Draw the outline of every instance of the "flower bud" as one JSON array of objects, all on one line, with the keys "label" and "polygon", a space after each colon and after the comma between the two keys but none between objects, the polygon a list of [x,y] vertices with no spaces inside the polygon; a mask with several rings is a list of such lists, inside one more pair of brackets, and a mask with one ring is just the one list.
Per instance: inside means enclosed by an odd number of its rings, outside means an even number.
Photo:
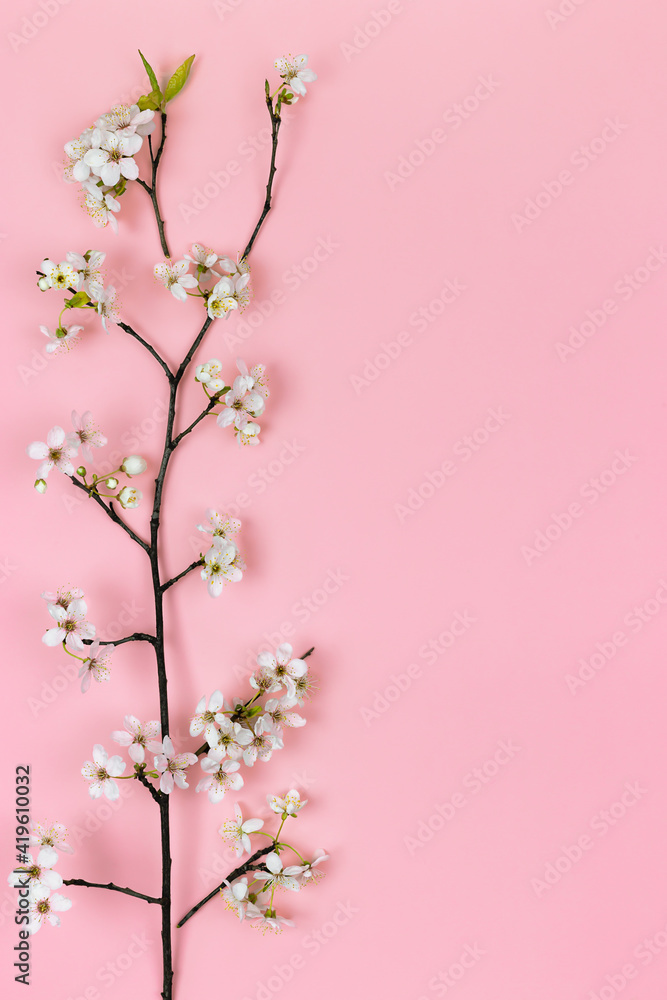
[{"label": "flower bud", "polygon": [[86,468],[82,466],[79,466],[76,471],[79,476],[84,477],[86,476]]},{"label": "flower bud", "polygon": [[121,468],[124,473],[129,476],[133,476],[143,473],[147,467],[147,463],[141,456],[135,455],[130,455],[124,459]]},{"label": "flower bud", "polygon": [[43,276],[38,279],[38,287],[43,291],[48,290],[51,286],[49,279]]},{"label": "flower bud", "polygon": [[119,484],[117,479],[113,477],[110,477],[110,478],[106,480],[106,486],[111,489],[115,489]]},{"label": "flower bud", "polygon": [[130,487],[124,487],[118,495],[118,500],[123,508],[130,509],[138,507],[143,495],[141,491]]},{"label": "flower bud", "polygon": [[43,479],[37,479],[34,484],[34,488],[41,494],[45,493],[47,488],[47,482]]}]

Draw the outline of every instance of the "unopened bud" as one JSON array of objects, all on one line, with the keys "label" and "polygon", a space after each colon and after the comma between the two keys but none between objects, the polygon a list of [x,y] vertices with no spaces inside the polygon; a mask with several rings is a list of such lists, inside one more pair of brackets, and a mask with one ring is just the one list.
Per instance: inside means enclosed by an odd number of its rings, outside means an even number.
[{"label": "unopened bud", "polygon": [[43,479],[37,479],[34,484],[34,488],[41,494],[45,493],[47,488],[47,482]]},{"label": "unopened bud", "polygon": [[124,473],[129,476],[139,475],[145,471],[147,467],[147,463],[141,456],[135,455],[130,455],[124,459],[121,468]]},{"label": "unopened bud", "polygon": [[86,473],[86,468],[82,466],[81,466],[76,469],[78,475],[82,477],[85,477]]},{"label": "unopened bud", "polygon": [[107,487],[111,489],[115,489],[118,485],[118,481],[116,478],[112,477],[108,479],[107,478],[106,483]]},{"label": "unopened bud", "polygon": [[51,286],[49,279],[43,276],[38,279],[38,287],[43,291],[48,290]]}]

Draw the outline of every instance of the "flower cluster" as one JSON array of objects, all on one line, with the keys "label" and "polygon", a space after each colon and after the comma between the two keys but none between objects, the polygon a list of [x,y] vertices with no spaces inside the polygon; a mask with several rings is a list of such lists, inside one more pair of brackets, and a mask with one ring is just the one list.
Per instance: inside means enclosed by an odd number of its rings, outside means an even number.
[{"label": "flower cluster", "polygon": [[63,886],[63,878],[53,869],[58,859],[58,852],[72,853],[72,849],[65,841],[67,830],[61,823],[54,823],[49,826],[38,823],[33,825],[30,843],[39,847],[36,859],[29,853],[23,855],[21,864],[8,877],[8,885],[27,891],[29,918],[25,930],[34,935],[46,921],[55,927],[60,925],[59,913],[71,909],[71,901],[56,891]]},{"label": "flower cluster", "polygon": [[241,521],[227,516],[214,509],[207,509],[205,523],[196,526],[198,530],[211,536],[212,540],[210,548],[203,557],[204,565],[200,575],[207,582],[210,597],[220,597],[225,583],[241,581],[246,565],[233,538],[241,528]]},{"label": "flower cluster", "polygon": [[[153,276],[180,301],[185,301],[188,294],[203,298],[210,319],[226,317],[234,310],[243,310],[250,300],[249,282],[250,278],[249,266],[246,260],[235,261],[225,255],[218,255],[214,250],[194,242],[190,254],[186,254],[183,259],[173,262],[169,259],[155,265]],[[194,264],[195,274],[189,271]]]},{"label": "flower cluster", "polygon": [[135,157],[143,147],[144,138],[154,130],[154,111],[149,109],[141,111],[137,105],[117,105],[98,118],[93,125],[85,129],[78,137],[66,143],[64,147],[67,158],[63,176],[67,182],[81,184],[84,206],[96,227],[105,227],[108,223],[116,233],[118,226],[116,215],[121,209],[119,199],[126,190],[127,182],[139,178],[139,169]]},{"label": "flower cluster", "polygon": [[108,333],[108,322],[118,322],[119,316],[115,286],[104,286],[101,268],[107,254],[100,251],[87,251],[83,254],[68,250],[65,261],[58,263],[48,258],[43,260],[38,271],[38,285],[42,292],[54,288],[70,293],[71,298],[65,298],[58,322],[54,330],[46,326],[39,327],[49,341],[46,347],[47,353],[51,353],[64,346],[69,349],[77,340],[77,336],[84,328],[78,325],[67,325],[63,320],[64,313],[69,309],[91,309],[99,315],[104,329]]},{"label": "flower cluster", "polygon": [[258,669],[249,680],[256,694],[245,701],[235,698],[226,703],[219,689],[208,698],[200,699],[190,723],[190,735],[195,736],[203,735],[209,749],[200,764],[205,774],[197,786],[197,791],[206,791],[211,802],[220,802],[228,789],[237,790],[244,785],[242,775],[238,773],[242,764],[250,768],[259,760],[264,762],[271,759],[273,752],[283,748],[284,729],[304,726],[307,720],[291,709],[302,703],[311,688],[306,661],[292,656],[292,646],[284,643],[274,653],[259,653]]},{"label": "flower cluster", "polygon": [[144,472],[148,466],[144,458],[137,455],[127,456],[118,468],[100,477],[94,473],[88,483],[86,467],[80,466],[75,469],[72,459],[77,458],[79,449],[88,463],[93,461],[92,447],[101,448],[107,444],[107,438],[95,427],[90,410],[81,415],[72,410],[71,418],[74,430],[66,434],[62,427],[56,425],[46,434],[46,442],[32,442],[27,449],[28,456],[41,462],[34,485],[37,492],[44,493],[47,488],[46,480],[51,469],[55,467],[73,479],[76,474],[82,478],[76,481],[82,483],[90,494],[117,500],[123,508],[136,508],[143,497],[141,490],[128,486],[121,487],[117,475],[122,473],[129,479]]},{"label": "flower cluster", "polygon": [[[269,848],[263,851],[261,863],[245,870],[252,873],[249,879],[245,874],[231,881],[224,880],[220,893],[228,908],[235,912],[241,921],[245,919],[262,932],[271,931],[278,934],[286,926],[293,926],[293,921],[278,914],[274,905],[274,895],[277,888],[297,892],[324,874],[317,867],[330,857],[324,850],[318,849],[310,861],[306,860],[295,847],[279,840],[283,827],[288,817],[296,817],[308,800],[301,801],[298,790],[292,789],[283,797],[272,795],[267,796],[268,803],[273,812],[281,815],[281,822]],[[244,853],[251,854],[252,848],[250,837],[264,826],[264,821],[260,819],[244,820],[238,804],[235,808],[235,819],[225,821],[219,831],[220,835],[232,845],[238,858]],[[287,849],[297,856],[300,863],[284,866],[280,853]],[[262,832],[262,836],[270,837],[268,833]]]},{"label": "flower cluster", "polygon": [[[81,689],[84,694],[89,688],[93,678],[98,682],[108,681],[110,677],[110,659],[115,647],[112,643],[101,643],[99,639],[94,639],[96,627],[86,620],[87,608],[83,591],[77,588],[69,588],[54,592],[44,591],[41,596],[47,603],[48,611],[56,623],[43,634],[42,641],[47,645],[53,647],[60,645],[73,657],[80,660],[81,666],[79,673],[81,680]],[[85,651],[86,656],[78,655]]]},{"label": "flower cluster", "polygon": [[195,379],[201,383],[208,398],[221,404],[222,409],[215,413],[218,427],[233,427],[239,444],[259,445],[260,428],[255,419],[263,413],[269,393],[266,383],[265,366],[259,363],[249,370],[245,362],[239,357],[236,362],[239,373],[234,379],[230,387],[220,376],[222,365],[219,359],[214,358],[196,368]]}]

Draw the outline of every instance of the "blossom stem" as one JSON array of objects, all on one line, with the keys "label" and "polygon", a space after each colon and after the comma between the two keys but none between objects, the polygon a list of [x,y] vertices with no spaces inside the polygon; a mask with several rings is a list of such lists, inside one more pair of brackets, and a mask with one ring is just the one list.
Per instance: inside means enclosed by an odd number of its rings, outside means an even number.
[{"label": "blossom stem", "polygon": [[67,647],[64,640],[62,646],[65,652],[69,655],[83,662],[87,662],[88,658],[83,658],[78,656],[70,651]]},{"label": "blossom stem", "polygon": [[195,561],[175,577],[162,584],[162,591],[165,591],[186,575],[199,566],[203,565],[204,561],[201,557]]},{"label": "blossom stem", "polygon": [[117,325],[144,346],[147,351],[156,359],[169,379],[173,379],[173,373],[164,360],[159,354],[154,347],[150,344],[142,337],[130,326],[124,322],[119,321]]},{"label": "blossom stem", "polygon": [[266,194],[264,204],[259,219],[242,255],[241,259],[247,257],[251,251],[256,238],[267,215],[271,208],[272,191],[273,181],[276,170],[275,164],[278,140],[278,135],[281,122],[281,117],[274,109],[272,97],[267,94],[266,99],[266,104],[271,119],[272,131],[272,149],[268,179],[266,189]]},{"label": "blossom stem", "polygon": [[283,847],[287,848],[295,853],[299,858],[303,864],[306,864],[306,860],[296,848],[292,845],[285,842],[275,845],[279,847]]},{"label": "blossom stem", "polygon": [[160,905],[162,901],[160,898],[151,896],[126,887],[122,887],[110,882],[105,884],[92,882],[86,880],[76,879],[64,879],[63,884],[105,889],[122,893],[144,900],[149,903]]},{"label": "blossom stem", "polygon": [[272,851],[274,846],[273,842],[257,851],[242,865],[232,871],[222,883],[215,888],[206,896],[191,908],[188,912],[177,924],[177,928],[181,927],[200,909],[210,900],[220,892],[226,882],[231,882],[252,869],[253,862]]},{"label": "blossom stem", "polygon": [[74,476],[68,476],[74,485],[86,492],[92,499],[96,501],[113,521],[121,526],[126,533],[146,552],[150,554],[151,548],[150,544],[146,542],[135,532],[119,517],[114,508],[112,503],[107,504],[94,492],[81,481]]},{"label": "blossom stem", "polygon": [[163,220],[160,211],[157,196],[157,174],[159,165],[163,152],[166,139],[166,120],[167,116],[165,111],[160,111],[161,127],[161,139],[157,151],[154,156],[151,135],[147,136],[151,160],[152,173],[150,185],[138,177],[138,182],[147,192],[151,198],[158,229],[162,250],[166,258],[170,258],[170,253],[166,239]]}]

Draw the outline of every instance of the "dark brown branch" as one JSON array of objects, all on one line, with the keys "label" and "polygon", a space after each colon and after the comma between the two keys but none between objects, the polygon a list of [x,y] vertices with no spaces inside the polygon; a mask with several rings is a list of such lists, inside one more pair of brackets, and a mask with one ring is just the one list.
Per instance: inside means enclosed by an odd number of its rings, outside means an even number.
[{"label": "dark brown branch", "polygon": [[169,380],[173,379],[173,374],[167,364],[152,345],[142,337],[127,323],[120,321],[116,324],[145,347],[144,348],[158,361]]},{"label": "dark brown branch", "polygon": [[98,494],[93,491],[80,480],[73,476],[68,476],[74,485],[81,489],[99,505],[115,523],[122,527],[125,532],[145,551],[150,555],[151,546],[146,542],[118,516],[111,501],[108,506]]},{"label": "dark brown branch", "polygon": [[162,584],[161,588],[163,592],[167,590],[182,578],[198,567],[203,565],[205,560],[201,557],[195,561],[175,577]]},{"label": "dark brown branch", "polygon": [[63,879],[63,885],[73,885],[103,889],[115,891],[135,897],[144,900],[149,903],[161,905],[162,901],[160,898],[147,895],[132,889],[125,887],[118,886],[110,882],[105,884],[92,882],[81,879]]},{"label": "dark brown branch", "polygon": [[170,258],[170,253],[166,239],[163,219],[160,212],[157,195],[157,174],[160,161],[162,157],[166,139],[166,122],[167,116],[165,111],[160,111],[161,127],[161,140],[156,154],[153,156],[152,136],[148,135],[148,142],[152,169],[150,185],[138,177],[138,183],[149,195],[151,199],[158,229],[162,250],[166,258]]},{"label": "dark brown branch", "polygon": [[244,251],[241,259],[247,257],[251,251],[256,238],[267,215],[271,208],[272,191],[273,181],[276,170],[275,164],[279,132],[281,121],[280,115],[275,112],[271,96],[267,92],[266,97],[266,105],[271,119],[272,131],[272,149],[268,179],[266,189],[266,194],[264,204],[259,219]]},{"label": "dark brown branch", "polygon": [[190,909],[186,915],[176,924],[177,928],[182,927],[189,919],[221,890],[226,882],[231,882],[253,868],[254,861],[274,850],[275,846],[275,841],[257,851],[242,865],[231,872],[224,881]]}]

